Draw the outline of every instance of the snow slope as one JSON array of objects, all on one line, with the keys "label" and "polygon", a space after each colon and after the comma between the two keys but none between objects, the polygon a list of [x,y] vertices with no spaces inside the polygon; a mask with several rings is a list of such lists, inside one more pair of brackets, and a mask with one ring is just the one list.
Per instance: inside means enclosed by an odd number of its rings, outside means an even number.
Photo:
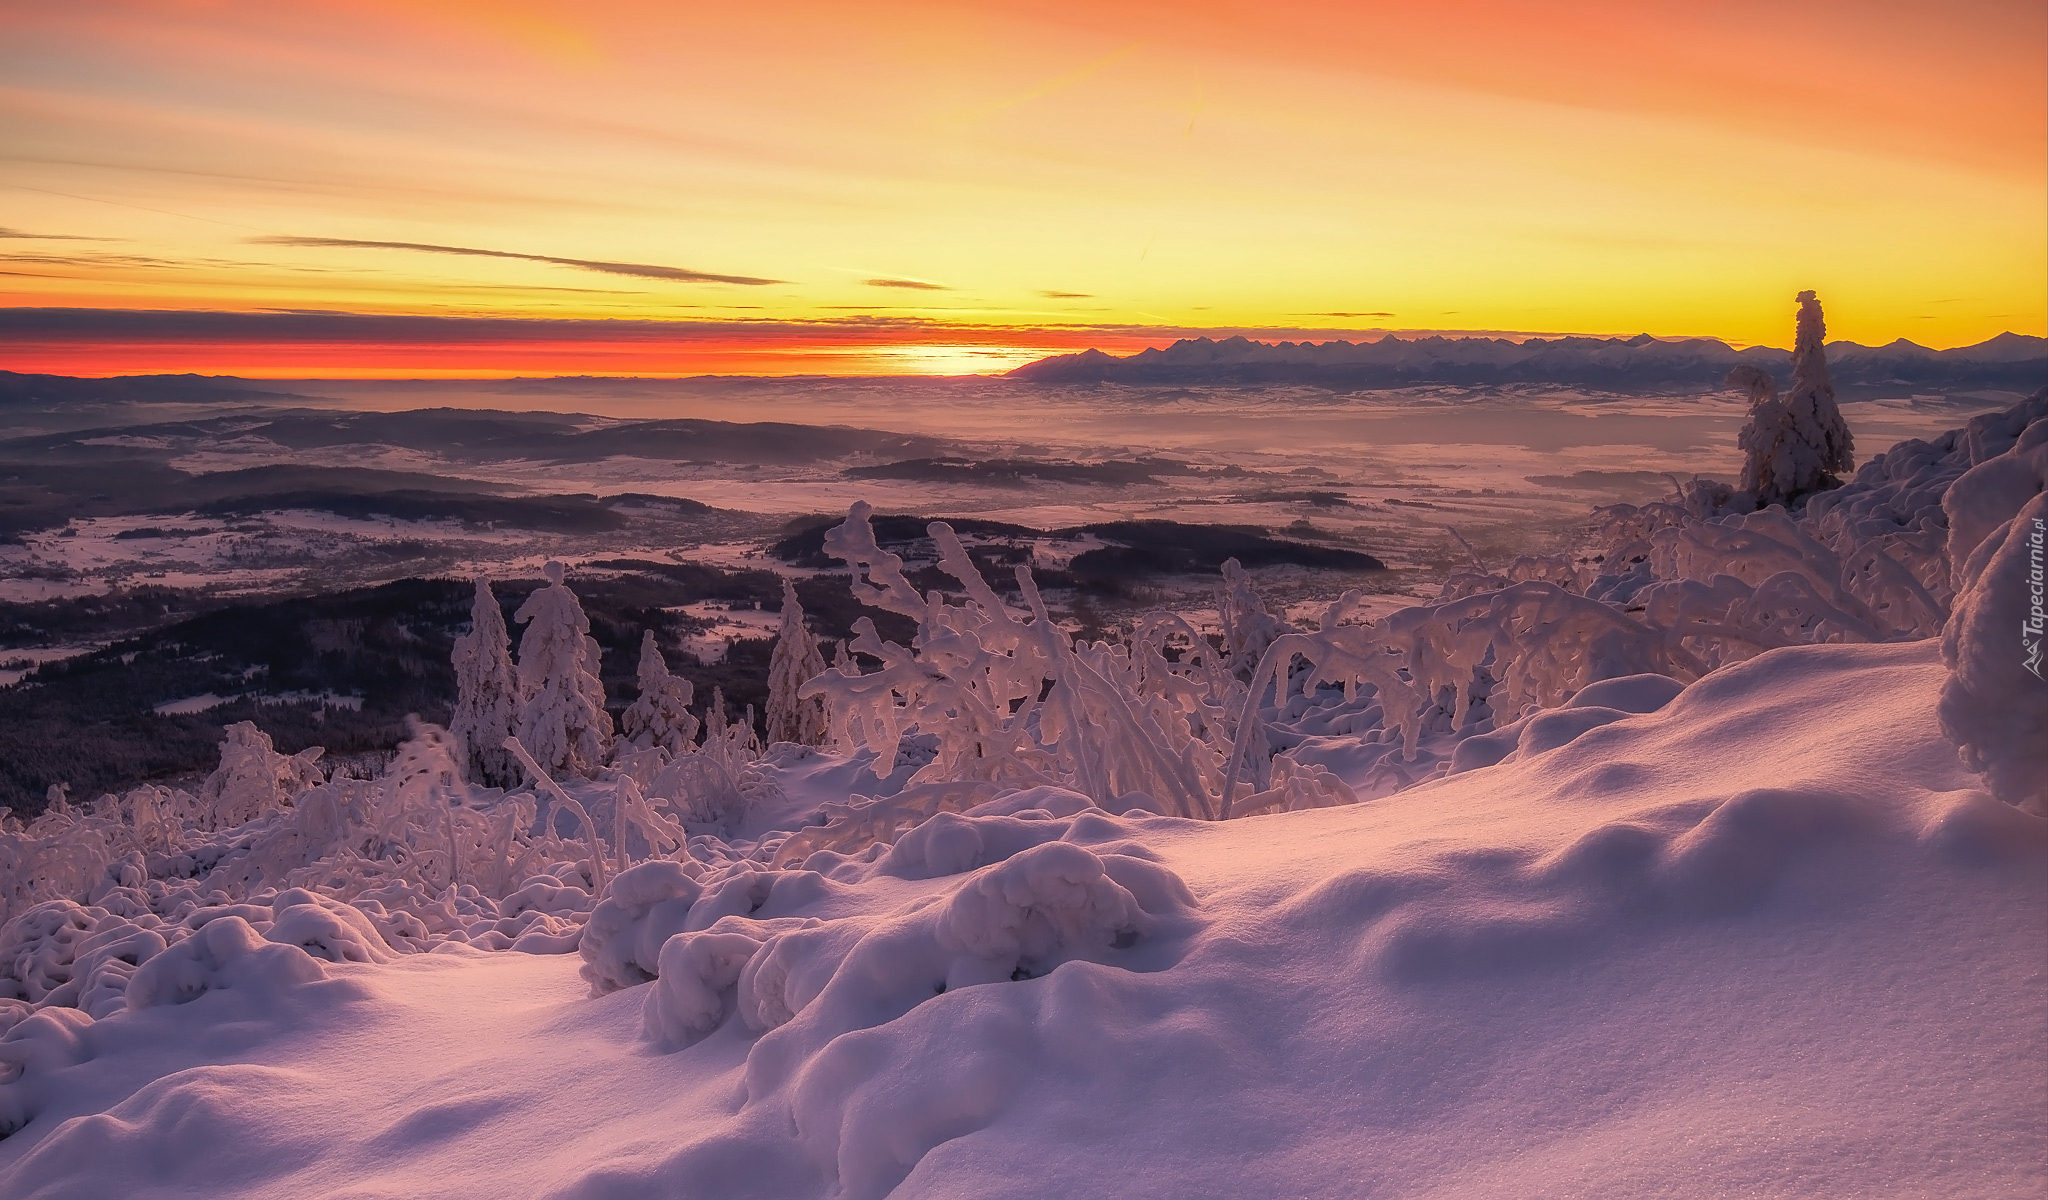
[{"label": "snow slope", "polygon": [[937,819],[856,860],[825,853],[782,873],[637,867],[644,897],[609,926],[658,949],[659,978],[590,999],[575,956],[442,952],[379,962],[316,962],[276,943],[221,950],[197,999],[90,1018],[48,1008],[1,1039],[0,1129],[0,1196],[755,1196],[2038,1196],[2048,1176],[2048,822],[1990,800],[1939,731],[1934,710],[1944,675],[1935,642],[1780,649],[1713,673],[1650,714],[1606,710],[1500,762],[1362,805],[1210,823],[1099,813],[1050,788]]}]

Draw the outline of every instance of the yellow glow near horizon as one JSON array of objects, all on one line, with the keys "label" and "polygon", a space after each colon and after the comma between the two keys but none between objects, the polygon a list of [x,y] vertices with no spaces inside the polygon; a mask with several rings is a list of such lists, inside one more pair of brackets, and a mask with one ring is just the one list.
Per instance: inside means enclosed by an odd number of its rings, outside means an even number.
[{"label": "yellow glow near horizon", "polygon": [[[1795,290],[1820,290],[1836,337],[1947,346],[2048,327],[2048,18],[2038,3],[1642,5],[1606,0],[1559,9],[1483,0],[1358,5],[765,3],[741,10],[633,2],[109,2],[0,15],[0,230],[37,237],[0,237],[0,305],[735,321],[921,320],[950,327],[1170,327],[1486,329],[1715,336],[1739,343],[1787,344]],[[1000,335],[963,344],[906,326],[873,359],[884,371],[1001,370]]]}]

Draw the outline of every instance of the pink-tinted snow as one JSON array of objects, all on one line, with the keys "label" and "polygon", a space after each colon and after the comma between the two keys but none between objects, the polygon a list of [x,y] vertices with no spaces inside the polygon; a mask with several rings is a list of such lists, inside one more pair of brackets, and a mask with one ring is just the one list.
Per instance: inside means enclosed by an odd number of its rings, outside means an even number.
[{"label": "pink-tinted snow", "polygon": [[[664,939],[660,979],[590,996],[577,956],[448,952],[283,972],[263,965],[291,949],[222,926],[195,999],[90,1018],[49,1009],[0,1039],[0,1062],[26,1068],[0,1091],[0,1195],[99,1196],[1027,1197],[1074,1196],[1988,1196],[2040,1194],[2048,1155],[2048,822],[1990,799],[1941,733],[1934,711],[1946,673],[1934,642],[1782,649],[1717,671],[1659,706],[1655,696],[1482,767],[1366,804],[1211,823],[1085,810],[1047,789],[1038,808],[936,820],[886,854],[816,855],[801,869],[729,876],[672,914],[702,945]],[[827,758],[782,765],[785,792],[831,787]],[[689,1038],[647,1039],[662,1013],[694,1016]]]}]

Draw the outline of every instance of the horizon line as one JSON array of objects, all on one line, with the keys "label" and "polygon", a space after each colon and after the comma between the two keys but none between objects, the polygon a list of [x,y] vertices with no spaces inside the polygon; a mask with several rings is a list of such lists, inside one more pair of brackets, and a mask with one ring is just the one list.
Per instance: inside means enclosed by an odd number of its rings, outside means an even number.
[{"label": "horizon line", "polygon": [[[1540,331],[1480,328],[1090,323],[970,323],[877,314],[819,317],[708,319],[561,317],[322,310],[149,309],[0,306],[0,371],[91,379],[178,375],[256,380],[495,381],[577,378],[642,379],[856,377],[992,377],[1046,359],[1092,351],[1123,358],[1183,341],[1243,339],[1270,345],[1371,344],[1387,339],[1510,342],[1558,340],[1712,342],[1740,352],[1767,345],[1696,333]],[[2039,337],[2008,330],[1975,342],[1940,348],[1899,336],[1871,347],[1902,341],[1936,352],[1964,349],[2008,336]]]}]

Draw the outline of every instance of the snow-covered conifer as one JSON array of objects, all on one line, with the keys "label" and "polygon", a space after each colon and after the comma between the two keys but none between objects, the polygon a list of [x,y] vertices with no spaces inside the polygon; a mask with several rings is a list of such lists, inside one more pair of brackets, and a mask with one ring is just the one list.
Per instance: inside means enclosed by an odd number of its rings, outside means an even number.
[{"label": "snow-covered conifer", "polygon": [[588,634],[589,622],[574,594],[564,585],[564,565],[550,560],[543,569],[549,585],[534,592],[515,614],[515,621],[526,626],[519,645],[518,676],[524,700],[516,734],[542,768],[590,775],[601,765],[608,753],[614,729],[599,676],[600,648]]},{"label": "snow-covered conifer", "polygon": [[455,640],[452,656],[458,693],[449,727],[465,772],[472,781],[489,786],[512,787],[519,782],[519,766],[504,746],[505,738],[517,731],[521,698],[502,612],[486,577],[476,577],[471,630]]},{"label": "snow-covered conifer", "polygon": [[1780,399],[1771,376],[1752,366],[1736,367],[1727,381],[1750,392],[1751,417],[1738,438],[1745,455],[1741,489],[1754,495],[1759,508],[1779,503],[1789,507],[1810,494],[1837,485],[1839,476],[1853,465],[1853,440],[1836,403],[1826,364],[1824,315],[1814,291],[1801,291],[1793,362],[1793,381],[1789,394]]},{"label": "snow-covered conifer", "polygon": [[708,750],[717,747],[724,747],[729,743],[728,724],[725,714],[726,704],[722,687],[714,686],[713,696],[707,706],[703,723],[704,734],[703,745]]},{"label": "snow-covered conifer", "polygon": [[658,648],[653,630],[644,632],[638,668],[639,697],[627,708],[621,719],[621,733],[632,745],[644,749],[658,746],[675,755],[691,750],[700,722],[688,711],[694,695],[693,684],[670,672]]},{"label": "snow-covered conifer", "polygon": [[767,737],[770,742],[790,742],[805,745],[821,745],[825,740],[827,723],[822,699],[804,700],[797,697],[800,686],[827,670],[815,640],[804,625],[804,613],[791,580],[782,580],[783,600],[781,627],[771,657],[767,714]]}]

